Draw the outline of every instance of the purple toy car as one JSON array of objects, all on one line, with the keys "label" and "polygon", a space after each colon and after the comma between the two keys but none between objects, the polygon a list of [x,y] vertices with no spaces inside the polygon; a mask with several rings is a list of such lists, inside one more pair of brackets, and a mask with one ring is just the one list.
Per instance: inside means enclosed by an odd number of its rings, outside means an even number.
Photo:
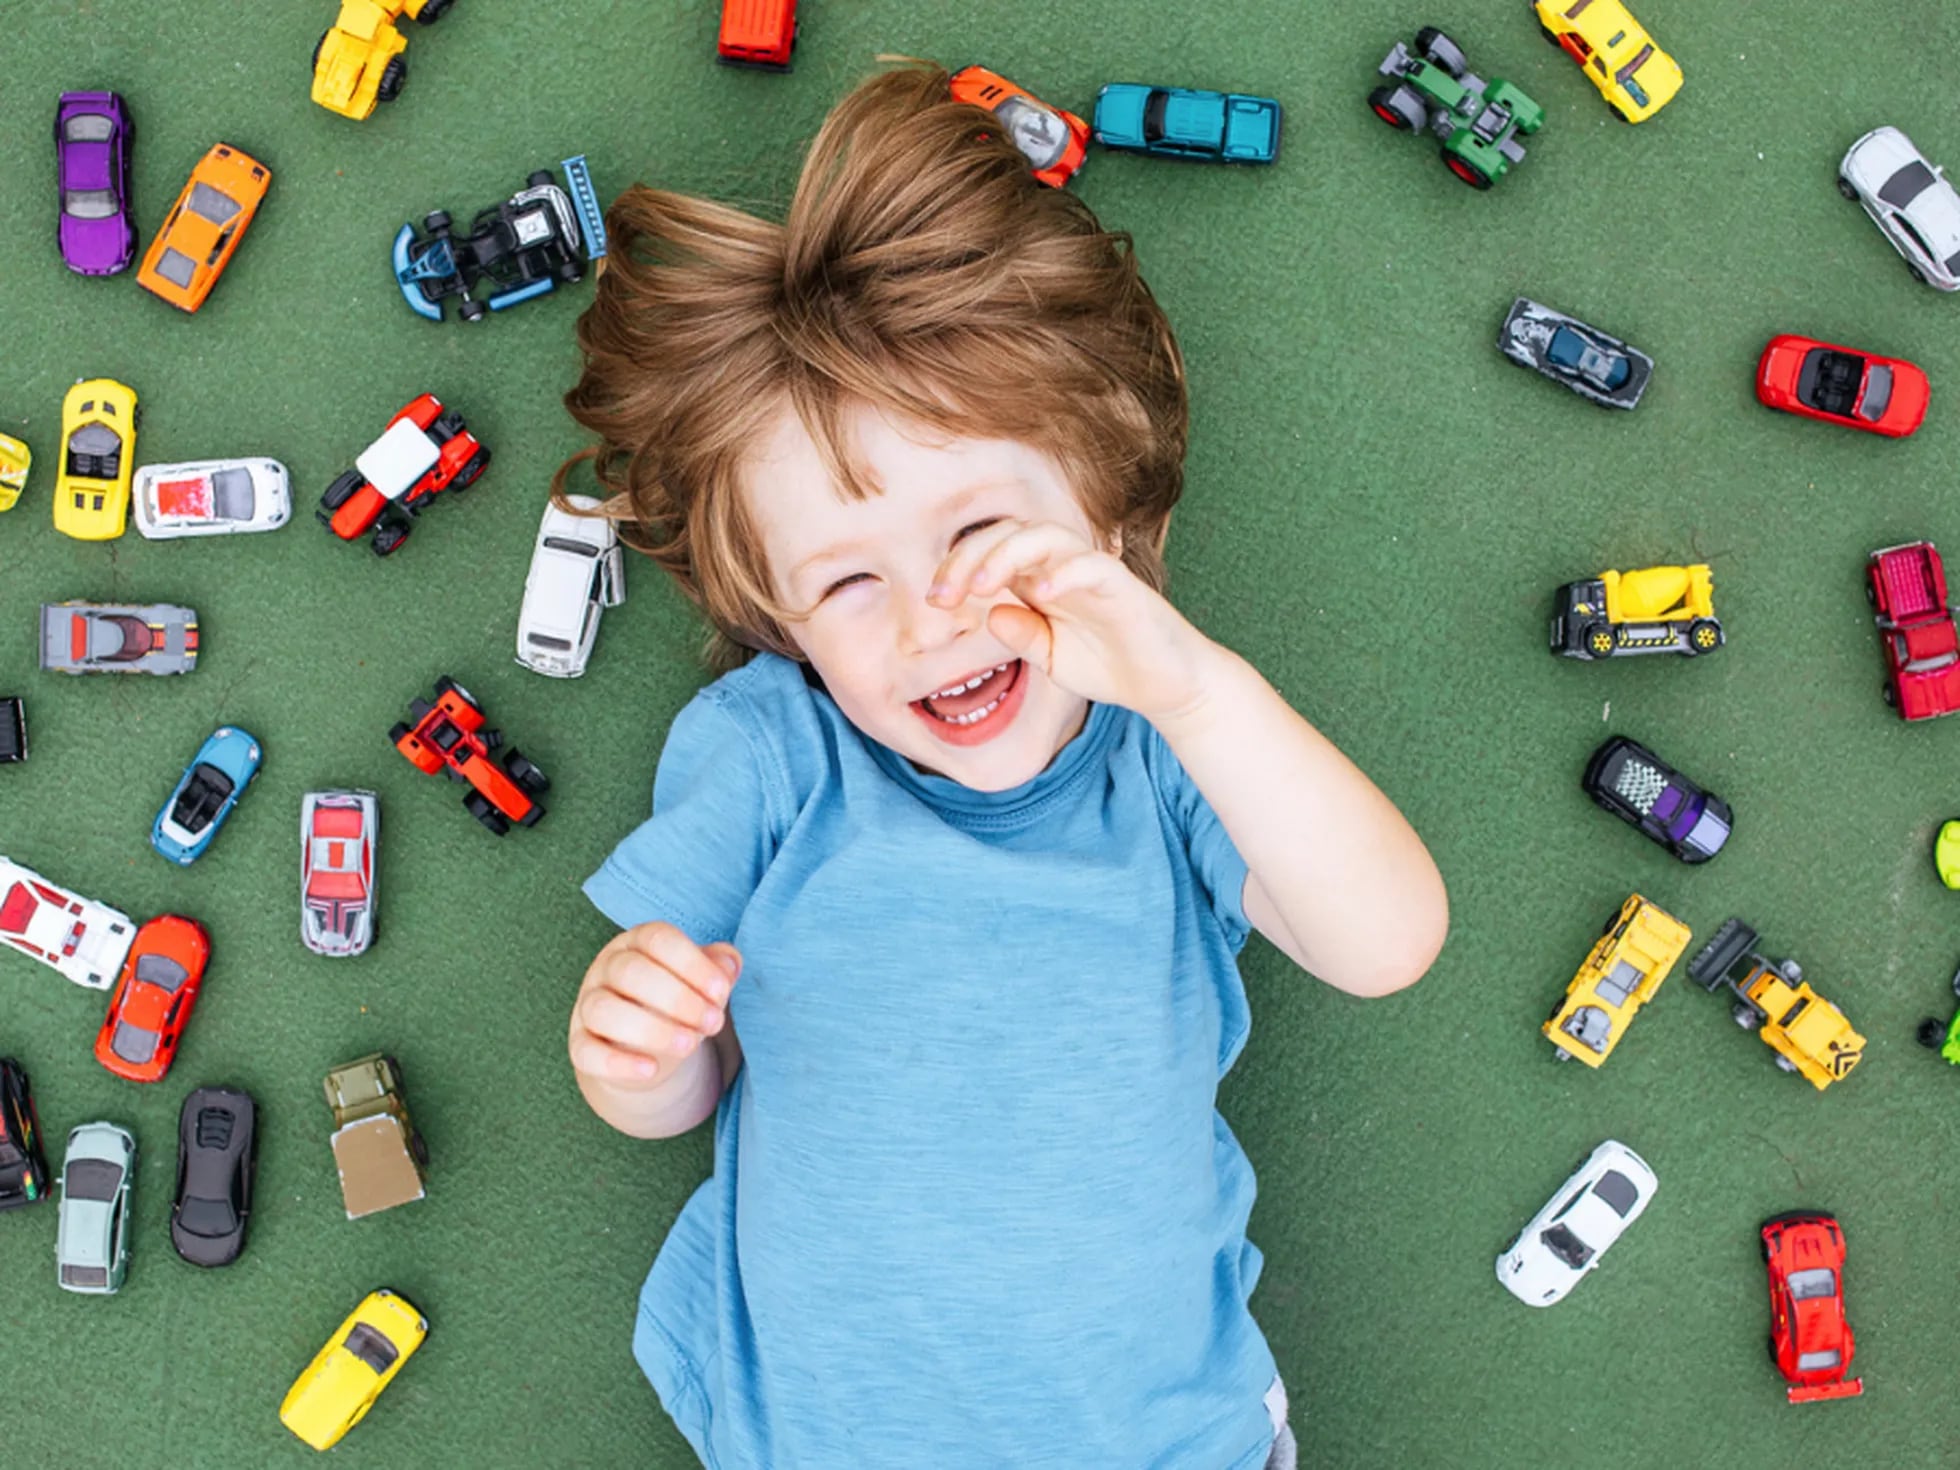
[{"label": "purple toy car", "polygon": [[61,95],[54,130],[60,198],[59,240],[62,257],[71,270],[84,275],[111,275],[127,269],[135,253],[136,233],[128,202],[128,158],[133,129],[123,98],[112,92],[72,92]]},{"label": "purple toy car", "polygon": [[1630,824],[1684,862],[1703,863],[1719,853],[1731,834],[1734,817],[1727,803],[1670,767],[1650,750],[1626,737],[1614,736],[1595,750],[1582,779],[1583,788],[1596,804]]}]

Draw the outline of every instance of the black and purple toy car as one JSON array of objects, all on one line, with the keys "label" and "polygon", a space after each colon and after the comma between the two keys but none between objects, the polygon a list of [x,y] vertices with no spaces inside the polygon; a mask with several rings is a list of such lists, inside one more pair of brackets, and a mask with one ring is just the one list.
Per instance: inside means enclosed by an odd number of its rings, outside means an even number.
[{"label": "black and purple toy car", "polygon": [[114,92],[71,92],[61,95],[54,127],[60,207],[59,244],[64,261],[76,274],[113,275],[127,268],[135,255],[136,233],[129,203],[128,162],[133,126],[122,98]]},{"label": "black and purple toy car", "polygon": [[1650,750],[1627,738],[1615,736],[1596,749],[1582,777],[1582,787],[1597,805],[1625,821],[1687,863],[1701,863],[1717,855],[1729,838],[1734,821],[1726,801],[1705,791],[1659,759]]}]

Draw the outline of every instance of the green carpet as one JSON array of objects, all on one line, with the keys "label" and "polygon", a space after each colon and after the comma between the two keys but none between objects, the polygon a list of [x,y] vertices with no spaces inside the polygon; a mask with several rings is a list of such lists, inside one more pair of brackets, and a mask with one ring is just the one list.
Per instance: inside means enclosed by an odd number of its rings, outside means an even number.
[{"label": "green carpet", "polygon": [[[180,910],[208,924],[216,952],[205,996],[169,1081],[144,1089],[111,1078],[89,1055],[104,1001],[17,957],[0,958],[0,1048],[30,1068],[51,1134],[102,1116],[132,1127],[142,1147],[129,1284],[107,1301],[56,1289],[52,1205],[0,1219],[1,1464],[18,1467],[256,1467],[308,1459],[275,1418],[284,1388],[363,1292],[389,1284],[427,1311],[433,1336],[338,1454],[352,1466],[680,1466],[693,1462],[629,1357],[634,1292],[664,1231],[708,1165],[707,1133],[654,1145],[614,1136],[584,1109],[563,1059],[568,997],[608,928],[577,885],[643,812],[664,728],[701,680],[688,608],[642,564],[583,681],[548,684],[510,660],[526,559],[550,469],[582,441],[560,408],[588,284],[474,327],[426,325],[401,306],[385,263],[395,227],[439,206],[463,216],[581,151],[605,196],[636,179],[779,209],[824,110],[885,51],[985,63],[1085,115],[1102,81],[1161,81],[1274,94],[1289,110],[1280,163],[1246,173],[1095,153],[1076,186],[1111,228],[1126,229],[1185,346],[1194,406],[1187,495],[1171,546],[1175,599],[1203,629],[1247,655],[1405,807],[1451,881],[1453,939],[1419,988],[1370,1004],[1322,988],[1257,940],[1243,959],[1257,1024],[1221,1099],[1263,1186],[1251,1226],[1268,1266],[1253,1302],[1291,1391],[1308,1465],[1340,1467],[1949,1465],[1954,1340],[1947,1292],[1960,1077],[1911,1041],[1917,1019],[1949,1008],[1957,899],[1932,874],[1931,834],[1960,804],[1955,727],[1905,728],[1878,699],[1883,664],[1859,585],[1870,548],[1927,535],[1959,554],[1956,303],[1921,287],[1831,178],[1844,146],[1882,121],[1960,164],[1950,73],[1960,13],[1934,0],[1729,6],[1641,0],[1640,14],[1686,68],[1685,93],[1651,125],[1622,127],[1568,62],[1541,44],[1522,0],[1460,0],[1443,10],[1305,3],[972,6],[809,0],[793,75],[716,68],[712,2],[463,5],[412,39],[403,99],[358,125],[308,103],[306,58],[333,5],[41,0],[10,8],[0,116],[6,369],[0,421],[39,457],[23,501],[0,524],[0,689],[28,698],[33,758],[0,774],[0,851],[139,917]],[[1537,1030],[1610,909],[1638,888],[1705,935],[1742,913],[1871,1038],[1861,1071],[1815,1095],[1678,973],[1602,1073],[1554,1067]],[[273,166],[270,199],[205,310],[185,319],[122,279],[74,278],[55,252],[51,118],[62,88],[121,90],[139,122],[134,198],[145,243],[199,154],[222,137]],[[294,471],[295,525],[233,542],[76,544],[48,524],[62,391],[80,375],[121,377],[146,406],[138,462],[270,452]],[[1383,52],[1431,20],[1549,109],[1528,161],[1488,196],[1460,187],[1424,140],[1392,135],[1362,105]],[[320,488],[423,389],[460,407],[497,459],[469,498],[438,503],[391,562],[335,541],[307,517]],[[1863,1400],[1792,1409],[1770,1364],[1757,1222],[1801,1205],[1841,1212]],[[1708,559],[1731,646],[1709,660],[1577,665],[1543,649],[1552,588],[1600,568]],[[1528,1312],[1491,1279],[1496,1250],[1604,1136],[1640,1149],[1662,1179],[1655,1205],[1567,1304]],[[496,842],[387,746],[387,728],[440,672],[459,676],[556,783],[544,825]],[[263,1113],[259,1205],[243,1261],[208,1275],[176,1260],[166,1235],[178,1103],[201,1082],[250,1088]],[[1897,444],[1761,411],[1750,394],[1755,355],[1783,329],[1912,357],[1936,384],[1925,430]],[[357,1223],[341,1217],[319,1079],[330,1065],[383,1047],[398,1055],[434,1159],[427,1201]],[[361,961],[319,961],[298,944],[296,820],[304,789],[370,785],[384,800],[381,940]],[[64,681],[34,668],[35,606],[68,597],[188,601],[202,614],[206,653],[189,679]],[[1593,809],[1576,786],[1587,752],[1613,730],[1635,735],[1734,803],[1738,836],[1713,867],[1691,871]],[[1584,315],[1654,354],[1657,376],[1637,414],[1608,415],[1503,361],[1492,339],[1517,293]],[[267,767],[206,860],[178,872],[147,850],[147,826],[200,739],[226,721],[263,740]]]}]

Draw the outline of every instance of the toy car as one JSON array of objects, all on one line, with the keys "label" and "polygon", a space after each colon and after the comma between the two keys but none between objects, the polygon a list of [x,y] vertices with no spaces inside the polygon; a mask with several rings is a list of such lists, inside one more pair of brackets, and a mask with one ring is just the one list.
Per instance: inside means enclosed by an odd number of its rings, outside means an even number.
[{"label": "toy car", "polygon": [[331,111],[358,121],[371,115],[378,103],[396,99],[406,78],[405,41],[395,23],[404,14],[424,25],[433,24],[449,7],[453,0],[342,0],[336,22],[317,42],[312,57],[311,100]]},{"label": "toy car", "polygon": [[1911,435],[1924,420],[1930,389],[1923,371],[1908,361],[1867,354],[1792,333],[1774,337],[1762,353],[1756,379],[1757,398],[1766,407],[1895,438]]},{"label": "toy car", "polygon": [[716,59],[718,63],[784,72],[790,71],[793,50],[799,27],[796,0],[722,0]]},{"label": "toy car", "polygon": [[1567,52],[1621,120],[1633,125],[1651,118],[1679,92],[1683,78],[1679,65],[1652,38],[1619,0],[1535,0],[1534,9],[1545,39]]},{"label": "toy car", "polygon": [[135,926],[127,914],[62,889],[31,869],[0,856],[0,943],[51,966],[73,983],[97,990],[110,988],[131,947]]},{"label": "toy car", "polygon": [[1726,638],[1712,606],[1712,574],[1706,563],[1683,566],[1657,566],[1623,573],[1609,570],[1592,579],[1566,584],[1557,591],[1549,643],[1552,653],[1585,660],[1656,653],[1678,653],[1692,657],[1721,647]]},{"label": "toy car", "polygon": [[41,1131],[27,1072],[14,1058],[0,1057],[0,1209],[17,1208],[47,1198],[50,1176],[41,1141]]},{"label": "toy car", "polygon": [[[1942,1022],[1936,1018],[1928,1018],[1919,1023],[1915,1037],[1922,1046],[1939,1051],[1940,1055],[1952,1065],[1960,1066],[1960,1008],[1957,1008],[1950,1022]],[[1960,1000],[1960,972],[1956,972],[1951,983],[1956,998]]]},{"label": "toy car", "polygon": [[450,214],[441,210],[425,216],[422,236],[405,222],[394,238],[391,260],[401,294],[411,309],[428,320],[442,321],[444,300],[457,296],[460,319],[470,322],[582,279],[585,259],[604,256],[606,245],[603,218],[583,155],[563,161],[570,190],[560,188],[550,169],[532,172],[524,189],[476,214],[467,235],[452,234]]},{"label": "toy car", "polygon": [[302,941],[310,951],[333,958],[362,954],[371,944],[375,929],[378,872],[376,863],[379,823],[378,796],[366,790],[331,790],[305,793],[301,816],[302,869]]},{"label": "toy car", "polygon": [[0,433],[0,512],[13,508],[25,486],[32,461],[31,450],[22,440]]},{"label": "toy car", "polygon": [[1883,125],[1860,137],[1847,151],[1839,167],[1837,186],[1843,197],[1860,203],[1905,260],[1912,277],[1945,292],[1960,289],[1960,197],[1939,167],[1930,164],[1902,131]]},{"label": "toy car", "polygon": [[1426,27],[1417,33],[1413,49],[1398,41],[1377,71],[1392,80],[1370,93],[1369,106],[1389,127],[1417,132],[1426,128],[1441,139],[1441,161],[1464,183],[1479,190],[1488,189],[1526,155],[1520,138],[1537,132],[1545,121],[1544,109],[1516,86],[1498,79],[1488,83],[1469,71],[1465,56],[1450,37],[1436,27]]},{"label": "toy car", "polygon": [[410,1302],[384,1288],[368,1294],[289,1388],[280,1406],[280,1422],[318,1451],[330,1448],[367,1413],[374,1401],[425,1339],[429,1323]]},{"label": "toy car", "polygon": [[9,696],[0,699],[0,764],[20,763],[26,760],[28,753],[27,730],[23,701],[20,697]]},{"label": "toy car", "polygon": [[1282,123],[1281,104],[1270,98],[1211,91],[1117,83],[1101,87],[1093,114],[1093,137],[1104,147],[1138,151],[1161,157],[1232,163],[1271,163],[1277,155]]},{"label": "toy car", "polygon": [[245,1245],[255,1171],[256,1104],[245,1091],[212,1086],[195,1089],[186,1096],[180,1111],[178,1167],[170,1230],[173,1245],[182,1259],[203,1267],[221,1267],[237,1259]]},{"label": "toy car", "polygon": [[998,74],[977,65],[965,67],[950,77],[952,98],[993,111],[1009,141],[1028,159],[1037,181],[1055,187],[1063,187],[1085,162],[1091,126],[1073,113],[1052,107]]},{"label": "toy car", "polygon": [[1686,863],[1703,863],[1721,851],[1732,831],[1733,817],[1728,804],[1679,773],[1642,745],[1618,735],[1604,742],[1593,754],[1582,777],[1582,787],[1598,806],[1628,823]]},{"label": "toy car", "polygon": [[115,92],[67,92],[60,96],[54,128],[60,211],[58,234],[61,256],[70,270],[83,275],[113,275],[127,268],[135,253],[136,234],[129,201],[129,152],[134,130],[125,101]]},{"label": "toy car", "polygon": [[424,393],[392,417],[387,428],[356,460],[356,467],[337,476],[323,495],[316,515],[339,538],[351,541],[372,530],[371,547],[377,556],[391,555],[410,534],[416,517],[444,488],[461,492],[476,481],[490,461],[490,452],[468,429],[462,414],[445,408],[433,394]]},{"label": "toy car", "polygon": [[1943,885],[1951,889],[1960,889],[1960,820],[1950,820],[1942,824],[1937,835],[1934,852],[1935,867]]},{"label": "toy car", "polygon": [[62,1173],[57,1232],[58,1284],[64,1289],[83,1294],[114,1294],[125,1281],[129,1254],[128,1207],[136,1154],[135,1140],[127,1131],[104,1120],[76,1127],[69,1135]]},{"label": "toy car", "polygon": [[[603,610],[624,601],[623,559],[615,521],[597,514],[576,514],[547,502],[535,540],[518,627],[516,661],[527,668],[554,677],[578,677],[585,672]],[[568,502],[579,511],[596,512],[601,502],[588,496],[567,496]]]},{"label": "toy car", "polygon": [[499,763],[491,757],[504,743],[501,730],[486,727],[485,714],[468,690],[446,675],[435,681],[435,702],[417,699],[410,705],[410,722],[393,725],[389,738],[407,759],[426,773],[444,772],[471,785],[463,798],[464,808],[495,835],[505,835],[512,823],[533,827],[545,813],[536,799],[551,788],[543,771],[512,747]]},{"label": "toy car", "polygon": [[220,143],[211,147],[197,165],[146,253],[136,277],[139,286],[185,312],[197,312],[227,266],[258,210],[271,181],[268,167],[230,144]]},{"label": "toy car", "polygon": [[63,454],[53,496],[53,520],[56,531],[81,540],[104,540],[118,538],[126,527],[136,433],[141,418],[134,390],[111,379],[78,380],[64,396],[62,418]]},{"label": "toy car", "polygon": [[1788,1383],[1787,1402],[1794,1404],[1861,1396],[1863,1380],[1846,1378],[1855,1352],[1855,1338],[1843,1311],[1842,1272],[1846,1253],[1843,1233],[1836,1218],[1820,1212],[1798,1212],[1771,1218],[1759,1228],[1762,1250],[1767,1269],[1771,1314],[1770,1352],[1774,1363]]},{"label": "toy car", "polygon": [[1849,1075],[1861,1059],[1865,1042],[1836,1007],[1819,997],[1804,980],[1801,967],[1792,959],[1773,962],[1755,951],[1758,934],[1739,918],[1730,918],[1689,965],[1689,977],[1711,992],[1726,987],[1735,998],[1731,1017],[1746,1030],[1758,1030],[1764,1042],[1774,1050],[1777,1068],[1800,1075],[1820,1091]]},{"label": "toy car", "polygon": [[1908,722],[1936,717],[1960,710],[1960,641],[1948,603],[1942,560],[1931,542],[1920,541],[1876,550],[1869,557],[1866,587],[1886,655],[1889,676],[1881,694]]},{"label": "toy car", "polygon": [[134,522],[141,536],[151,540],[268,531],[282,527],[290,517],[291,499],[287,468],[271,458],[245,458],[144,466],[134,473],[132,500]]},{"label": "toy car", "polygon": [[94,1045],[96,1059],[110,1072],[136,1083],[158,1082],[166,1076],[197,999],[211,950],[208,933],[200,923],[180,916],[166,915],[147,921],[137,931]]},{"label": "toy car", "polygon": [[154,821],[150,844],[161,855],[182,865],[190,864],[203,854],[261,768],[261,745],[245,731],[225,725],[207,737]]},{"label": "toy car", "polygon": [[196,667],[199,644],[197,614],[190,608],[169,604],[104,604],[71,601],[40,606],[40,669],[76,675],[95,673],[170,675],[187,673]]},{"label": "toy car", "polygon": [[332,1070],[325,1079],[325,1090],[335,1127],[331,1143],[349,1220],[424,1198],[429,1149],[412,1122],[404,1098],[399,1064],[390,1056],[375,1052]]},{"label": "toy car", "polygon": [[1555,1060],[1578,1060],[1595,1069],[1603,1064],[1640,1008],[1653,998],[1692,936],[1687,926],[1636,893],[1612,916],[1541,1031],[1554,1047]]},{"label": "toy car", "polygon": [[1629,410],[1637,405],[1653,372],[1653,359],[1630,345],[1579,320],[1521,296],[1513,304],[1500,331],[1498,346],[1511,360],[1536,371],[1598,405]]},{"label": "toy car", "polygon": [[1597,1268],[1604,1255],[1648,1205],[1657,1189],[1657,1177],[1642,1157],[1622,1143],[1609,1138],[1587,1156],[1559,1190],[1506,1247],[1496,1262],[1497,1277],[1508,1291],[1529,1306],[1546,1307],[1563,1299],[1582,1278]]}]

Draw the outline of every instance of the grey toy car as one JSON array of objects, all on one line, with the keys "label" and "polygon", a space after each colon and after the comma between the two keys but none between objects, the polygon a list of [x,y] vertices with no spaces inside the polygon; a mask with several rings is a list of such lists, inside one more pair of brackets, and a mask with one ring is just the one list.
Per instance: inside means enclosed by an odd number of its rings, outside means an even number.
[{"label": "grey toy car", "polygon": [[135,605],[70,602],[40,605],[40,668],[69,674],[104,673],[183,674],[195,668],[199,647],[198,615],[190,608],[168,604]]},{"label": "grey toy car", "polygon": [[59,1286],[69,1291],[87,1294],[113,1294],[125,1282],[128,1258],[128,1206],[136,1153],[135,1141],[127,1131],[113,1124],[101,1121],[78,1126],[69,1135],[61,1179],[57,1248]]},{"label": "grey toy car", "polygon": [[1578,395],[1607,408],[1631,409],[1637,405],[1650,379],[1654,366],[1652,358],[1620,339],[1527,297],[1518,297],[1500,329],[1498,345],[1508,358],[1560,383]]},{"label": "grey toy car", "polygon": [[1913,277],[1944,292],[1960,289],[1960,197],[1939,167],[1929,163],[1903,131],[1884,125],[1861,136],[1846,153],[1839,167],[1838,188],[1843,196],[1861,204],[1906,261]]}]

